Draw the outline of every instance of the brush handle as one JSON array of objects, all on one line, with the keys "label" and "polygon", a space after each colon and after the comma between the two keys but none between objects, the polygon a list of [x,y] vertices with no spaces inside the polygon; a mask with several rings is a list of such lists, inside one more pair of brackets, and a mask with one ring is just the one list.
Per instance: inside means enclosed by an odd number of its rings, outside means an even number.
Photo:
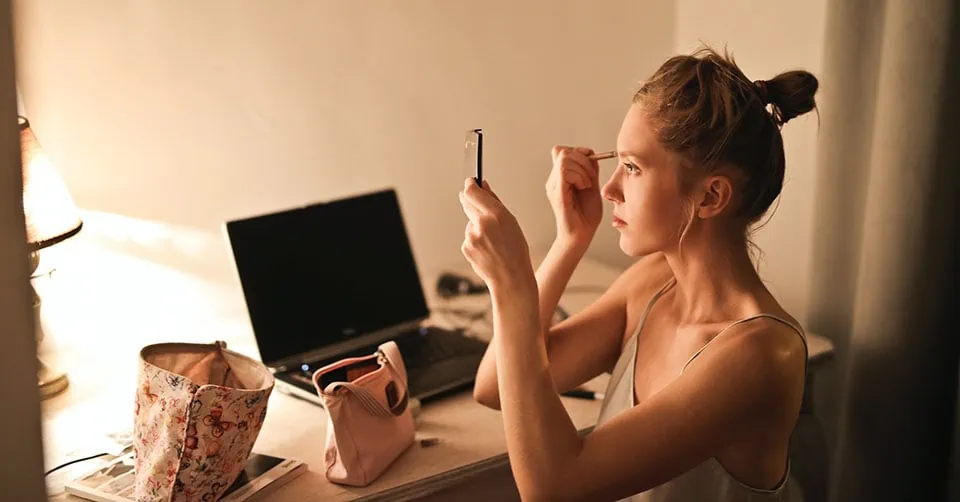
[{"label": "brush handle", "polygon": [[597,153],[587,157],[591,160],[602,160],[611,158],[616,157],[616,151],[608,151],[610,152]]}]

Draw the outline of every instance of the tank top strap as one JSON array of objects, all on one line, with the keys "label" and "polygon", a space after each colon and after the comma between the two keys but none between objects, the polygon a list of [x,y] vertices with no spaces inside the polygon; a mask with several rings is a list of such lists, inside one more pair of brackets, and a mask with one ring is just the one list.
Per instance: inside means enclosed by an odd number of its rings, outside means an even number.
[{"label": "tank top strap", "polygon": [[670,279],[667,283],[658,290],[648,302],[642,314],[635,331],[627,341],[628,343],[638,336],[644,325],[649,313],[653,307],[654,303],[674,285],[676,281],[675,277]]},{"label": "tank top strap", "polygon": [[763,313],[759,313],[733,322],[728,325],[719,332],[709,341],[705,344],[690,357],[683,366],[680,373],[682,374],[686,367],[708,347],[712,343],[728,330],[733,327],[759,318],[768,318],[777,321],[790,327],[799,335],[804,345],[805,355],[808,355],[808,349],[806,337],[801,329],[792,323],[780,317],[773,314]]}]

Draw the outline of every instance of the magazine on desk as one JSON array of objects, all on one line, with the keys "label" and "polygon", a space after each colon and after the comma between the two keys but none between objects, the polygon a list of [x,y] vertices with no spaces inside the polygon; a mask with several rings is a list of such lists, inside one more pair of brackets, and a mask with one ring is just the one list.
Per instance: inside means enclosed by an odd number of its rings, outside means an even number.
[{"label": "magazine on desk", "polygon": [[[134,502],[134,453],[131,448],[116,456],[109,455],[101,459],[101,465],[94,470],[66,484],[65,488],[66,492],[75,496],[98,502]],[[234,482],[219,500],[225,502],[254,501],[288,483],[307,470],[307,465],[299,461],[252,453],[249,458],[245,468]]]}]

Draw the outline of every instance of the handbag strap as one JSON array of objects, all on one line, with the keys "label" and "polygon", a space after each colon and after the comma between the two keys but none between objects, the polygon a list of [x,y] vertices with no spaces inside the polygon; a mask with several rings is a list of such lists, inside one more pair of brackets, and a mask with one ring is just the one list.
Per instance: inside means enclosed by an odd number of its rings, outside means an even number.
[{"label": "handbag strap", "polygon": [[339,389],[343,388],[351,392],[369,413],[376,416],[386,417],[388,418],[394,416],[393,412],[382,404],[370,391],[363,387],[349,382],[336,382],[329,387],[330,392],[334,392]]},{"label": "handbag strap", "polygon": [[381,345],[378,349],[378,354],[384,363],[389,369],[395,378],[401,382],[405,393],[407,388],[407,381],[406,376],[397,370],[398,365],[403,364],[399,350],[395,342],[390,342]]},{"label": "handbag strap", "polygon": [[[330,393],[342,388],[354,394],[367,411],[376,416],[388,417],[399,416],[404,412],[408,403],[408,391],[406,377],[396,368],[396,362],[400,356],[396,344],[388,343],[377,349],[378,359],[384,367],[388,369],[394,379],[401,383],[400,389],[402,393],[394,407],[388,408],[367,389],[351,382],[334,382],[327,388]],[[315,375],[314,383],[319,388],[317,381],[319,375]]]}]

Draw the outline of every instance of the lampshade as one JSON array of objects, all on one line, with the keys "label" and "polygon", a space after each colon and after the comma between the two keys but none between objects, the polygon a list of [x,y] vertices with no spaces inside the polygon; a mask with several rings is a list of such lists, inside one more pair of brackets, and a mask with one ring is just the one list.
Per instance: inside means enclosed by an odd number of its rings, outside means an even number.
[{"label": "lampshade", "polygon": [[42,150],[26,118],[19,116],[22,168],[24,189],[23,194],[23,205],[26,223],[27,239],[30,251],[35,251],[60,242],[78,233],[83,225],[77,208],[64,183],[50,160]]}]

